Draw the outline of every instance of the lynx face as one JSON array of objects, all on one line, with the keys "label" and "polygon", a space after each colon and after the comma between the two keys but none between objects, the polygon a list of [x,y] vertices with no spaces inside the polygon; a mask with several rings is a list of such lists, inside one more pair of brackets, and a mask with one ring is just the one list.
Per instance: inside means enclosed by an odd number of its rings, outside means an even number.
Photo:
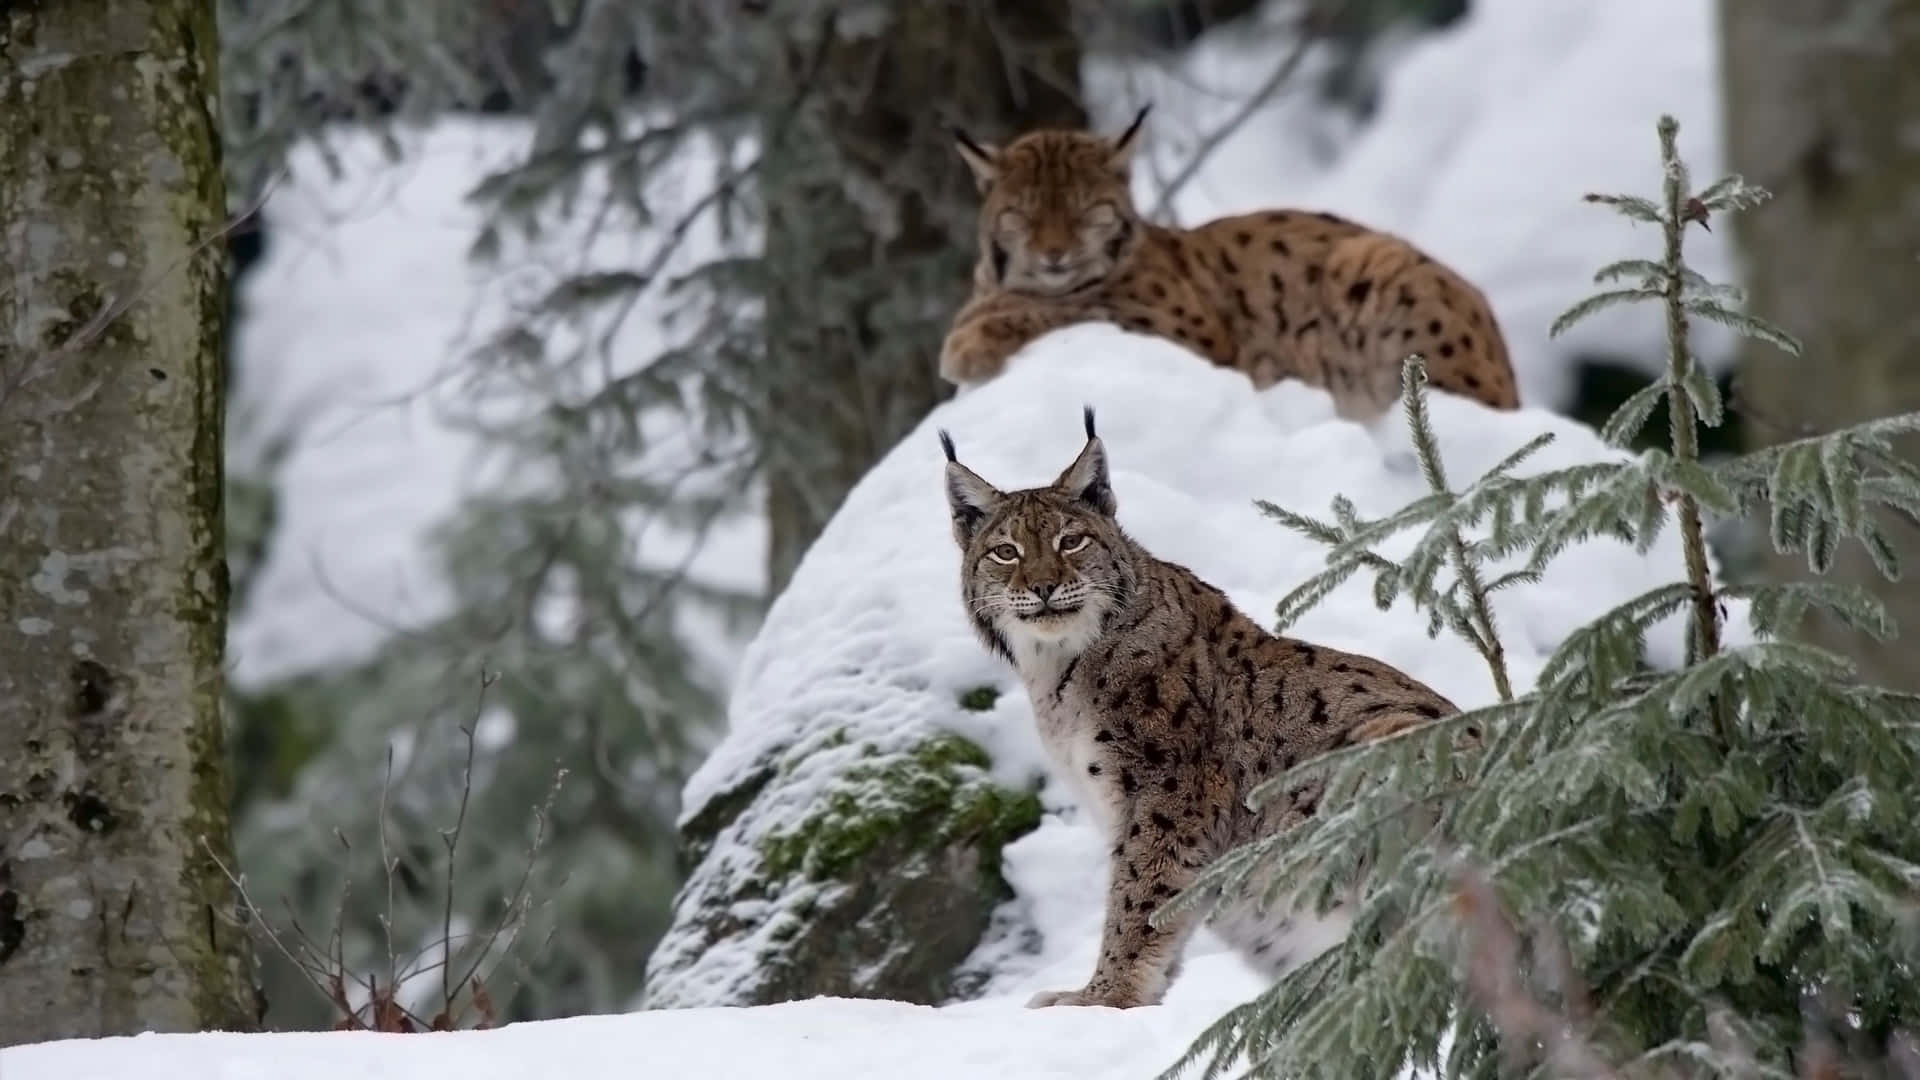
[{"label": "lynx face", "polygon": [[1101,634],[1110,616],[1129,601],[1136,580],[1117,521],[1103,446],[1092,435],[1089,417],[1089,441],[1077,459],[1051,486],[1003,493],[952,458],[951,441],[942,435],[949,452],[946,485],[955,538],[962,551],[962,594],[972,621],[987,646],[1011,660],[1016,652],[1045,647],[1076,653]]},{"label": "lynx face", "polygon": [[978,234],[983,266],[991,273],[993,284],[1010,291],[1039,296],[1062,296],[1099,283],[1115,272],[1135,248],[1142,227],[1129,191],[1128,164],[1145,109],[1129,128],[1114,140],[1083,132],[1047,131],[1030,133],[1003,148],[986,146],[956,132],[957,145],[984,195]]}]

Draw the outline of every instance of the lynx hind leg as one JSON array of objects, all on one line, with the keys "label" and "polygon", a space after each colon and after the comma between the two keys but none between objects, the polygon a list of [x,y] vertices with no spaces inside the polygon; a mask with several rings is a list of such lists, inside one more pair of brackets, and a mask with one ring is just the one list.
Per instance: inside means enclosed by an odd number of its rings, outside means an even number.
[{"label": "lynx hind leg", "polygon": [[1338,242],[1329,255],[1327,279],[1330,302],[1343,312],[1340,363],[1352,366],[1347,379],[1354,390],[1339,403],[1343,417],[1366,420],[1386,410],[1400,397],[1402,360],[1412,352],[1422,355],[1431,387],[1478,400],[1496,409],[1518,408],[1517,389],[1503,335],[1484,296],[1461,276],[1394,236],[1364,233]]},{"label": "lynx hind leg", "polygon": [[[1341,900],[1322,914],[1304,897],[1284,892],[1269,900],[1266,894],[1271,883],[1255,875],[1222,895],[1208,923],[1253,968],[1275,978],[1319,956],[1344,938],[1351,926],[1352,903],[1358,898],[1357,885],[1344,888]],[[1256,835],[1265,836],[1293,827],[1314,814],[1325,789],[1324,778],[1304,781],[1264,807],[1255,828]]]},{"label": "lynx hind leg", "polygon": [[1210,927],[1235,949],[1244,962],[1264,974],[1276,978],[1314,959],[1343,940],[1352,925],[1350,904],[1343,902],[1319,914],[1302,897],[1282,895],[1270,905],[1261,904],[1258,897],[1245,897],[1221,904],[1209,922]]}]

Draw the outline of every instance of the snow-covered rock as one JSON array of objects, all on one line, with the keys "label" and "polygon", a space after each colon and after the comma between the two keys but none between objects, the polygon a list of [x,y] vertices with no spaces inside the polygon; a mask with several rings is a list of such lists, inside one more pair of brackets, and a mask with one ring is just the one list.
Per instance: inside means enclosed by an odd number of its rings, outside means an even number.
[{"label": "snow-covered rock", "polygon": [[[1003,489],[1049,482],[1082,446],[1081,404],[1096,407],[1125,527],[1158,556],[1187,565],[1264,623],[1281,597],[1324,565],[1324,549],[1283,530],[1254,507],[1257,498],[1321,516],[1334,496],[1346,494],[1363,516],[1383,516],[1426,493],[1397,410],[1368,427],[1336,419],[1326,393],[1293,383],[1256,393],[1242,375],[1213,367],[1174,344],[1097,323],[1057,330],[1020,352],[1004,375],[939,407],[864,478],[808,553],[743,658],[725,739],[687,785],[684,821],[714,839],[680,897],[673,926],[651,962],[648,1002],[684,1006],[767,1001],[769,973],[824,962],[794,984],[859,988],[864,954],[843,956],[824,946],[865,921],[892,929],[911,917],[873,901],[874,880],[926,872],[885,845],[953,854],[938,835],[875,840],[899,833],[893,821],[998,821],[984,833],[952,826],[953,837],[983,836],[982,858],[1023,822],[1019,796],[1040,784],[1041,826],[1005,848],[1005,874],[1016,894],[962,971],[961,991],[1015,992],[1083,982],[1097,941],[1103,873],[1097,838],[1044,773],[1029,705],[1016,678],[975,640],[959,601],[958,554],[950,535],[935,428],[948,428],[969,466]],[[1495,603],[1516,688],[1529,687],[1548,654],[1574,629],[1625,599],[1678,576],[1683,562],[1671,530],[1644,557],[1618,541],[1592,542],[1563,554],[1537,586],[1500,593]],[[1426,637],[1426,619],[1404,600],[1386,613],[1374,607],[1370,583],[1354,578],[1298,623],[1292,634],[1391,661],[1466,707],[1493,701],[1492,681],[1478,656],[1459,639]],[[1464,484],[1544,429],[1558,438],[1529,464],[1532,469],[1624,457],[1579,423],[1542,410],[1503,412],[1435,393],[1431,409],[1450,474]],[[988,796],[968,771],[947,796],[910,763],[957,735],[984,750],[998,795]],[[934,986],[960,927],[943,923],[939,934],[893,940],[888,957]],[[1649,635],[1650,662],[1669,667],[1682,659],[1681,622],[1676,615]],[[873,854],[849,859],[831,846],[853,835]],[[767,888],[780,873],[801,884]]]}]

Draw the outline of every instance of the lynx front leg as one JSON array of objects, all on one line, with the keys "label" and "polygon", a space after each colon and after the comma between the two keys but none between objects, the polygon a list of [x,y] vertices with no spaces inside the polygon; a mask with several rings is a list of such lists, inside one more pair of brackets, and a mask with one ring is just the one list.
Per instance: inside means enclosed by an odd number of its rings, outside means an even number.
[{"label": "lynx front leg", "polygon": [[1135,806],[1130,820],[1122,825],[1126,835],[1113,849],[1100,956],[1089,982],[1078,991],[1041,992],[1029,1001],[1029,1009],[1060,1005],[1091,1005],[1123,1008],[1159,1003],[1198,915],[1190,909],[1164,918],[1159,926],[1152,925],[1151,916],[1194,880],[1203,862],[1193,849],[1193,837],[1179,832],[1171,815],[1149,807]]},{"label": "lynx front leg", "polygon": [[939,375],[950,383],[962,386],[991,379],[1001,373],[1008,358],[1028,343],[1053,329],[1099,317],[1096,310],[1080,304],[1051,303],[1003,294],[992,294],[972,300],[959,313],[944,341],[939,362]]}]

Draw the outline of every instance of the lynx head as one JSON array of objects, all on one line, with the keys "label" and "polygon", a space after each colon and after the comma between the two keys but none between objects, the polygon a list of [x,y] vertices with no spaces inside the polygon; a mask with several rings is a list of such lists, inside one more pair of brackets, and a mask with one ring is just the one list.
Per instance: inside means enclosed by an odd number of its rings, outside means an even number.
[{"label": "lynx head", "polygon": [[944,430],[939,435],[947,455],[946,486],[954,536],[962,552],[962,594],[973,624],[988,647],[1010,661],[1044,647],[1075,654],[1101,635],[1109,621],[1131,603],[1137,576],[1131,542],[1119,528],[1104,447],[1094,432],[1093,410],[1083,412],[1088,442],[1073,463],[1049,486],[1003,493],[957,461],[953,442]]},{"label": "lynx head", "polygon": [[1129,161],[1148,108],[1143,108],[1125,131],[1112,140],[1088,132],[1045,130],[1028,133],[1002,148],[979,143],[957,128],[953,136],[984,197],[979,219],[980,273],[991,284],[1014,292],[1040,296],[1061,296],[1099,283],[1122,266],[1136,247],[1143,226],[1128,189]]}]

